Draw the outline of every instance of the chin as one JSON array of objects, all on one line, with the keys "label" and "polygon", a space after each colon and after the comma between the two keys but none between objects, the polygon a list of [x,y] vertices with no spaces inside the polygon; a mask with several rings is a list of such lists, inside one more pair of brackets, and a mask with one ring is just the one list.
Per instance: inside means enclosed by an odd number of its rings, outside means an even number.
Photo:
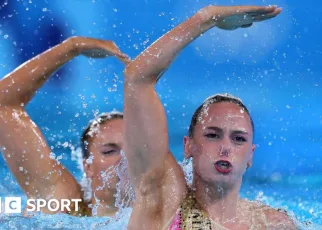
[{"label": "chin", "polygon": [[236,182],[232,174],[225,174],[227,175],[221,174],[216,174],[211,178],[207,179],[207,183],[211,184],[215,186],[222,186],[226,187],[229,186],[229,187],[235,184]]}]

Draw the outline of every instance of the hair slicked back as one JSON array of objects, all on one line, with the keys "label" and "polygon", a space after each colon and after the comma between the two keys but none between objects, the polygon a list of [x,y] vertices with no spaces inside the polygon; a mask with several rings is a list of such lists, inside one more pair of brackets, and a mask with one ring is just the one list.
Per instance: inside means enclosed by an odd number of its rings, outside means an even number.
[{"label": "hair slicked back", "polygon": [[189,137],[192,138],[194,134],[195,127],[199,120],[202,113],[205,109],[211,105],[216,103],[227,102],[235,104],[241,107],[249,116],[251,122],[253,134],[254,134],[255,130],[253,121],[247,108],[240,99],[233,96],[229,94],[216,94],[214,95],[209,97],[197,108],[192,117],[188,133]]},{"label": "hair slicked back", "polygon": [[83,132],[81,138],[81,146],[83,154],[83,158],[86,159],[90,156],[89,145],[90,140],[95,132],[99,127],[101,124],[112,121],[113,120],[119,119],[123,119],[123,113],[114,111],[113,112],[105,113],[103,113],[97,116],[97,117],[90,121],[87,127]]}]

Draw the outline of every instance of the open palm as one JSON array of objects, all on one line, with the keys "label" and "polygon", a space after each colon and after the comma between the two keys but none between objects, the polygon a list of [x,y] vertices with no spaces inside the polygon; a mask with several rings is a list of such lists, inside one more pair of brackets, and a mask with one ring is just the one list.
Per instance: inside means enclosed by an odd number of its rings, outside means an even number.
[{"label": "open palm", "polygon": [[265,20],[270,19],[276,16],[281,12],[281,8],[277,8],[276,6],[263,7],[257,6],[244,6],[222,7],[217,7],[217,6],[213,8],[213,19],[217,27],[226,30],[233,30],[239,28],[245,28],[251,26],[255,22],[257,22]]},{"label": "open palm", "polygon": [[81,37],[72,37],[71,39],[72,43],[74,46],[76,51],[83,55],[87,57],[94,58],[105,58],[110,56],[114,56],[124,63],[125,64],[129,64],[130,60],[127,55],[120,51],[120,50],[116,44],[112,41],[108,40],[103,40],[91,38]]}]

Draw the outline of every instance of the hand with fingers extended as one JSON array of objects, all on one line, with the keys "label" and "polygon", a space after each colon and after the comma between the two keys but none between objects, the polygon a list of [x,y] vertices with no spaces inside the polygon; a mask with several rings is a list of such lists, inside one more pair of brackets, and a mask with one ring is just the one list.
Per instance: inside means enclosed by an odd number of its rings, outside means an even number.
[{"label": "hand with fingers extended", "polygon": [[70,40],[73,45],[74,48],[78,53],[91,58],[103,58],[111,56],[115,56],[117,58],[126,65],[130,62],[130,61],[129,57],[125,54],[121,52],[117,45],[112,41],[108,40],[103,40],[91,38],[81,37],[72,37],[68,39]]},{"label": "hand with fingers extended", "polygon": [[225,7],[219,6],[209,6],[200,11],[205,17],[210,17],[212,25],[221,29],[228,30],[234,30],[240,28],[246,28],[252,26],[253,23],[270,19],[276,16],[280,13],[282,9],[274,5],[274,6],[232,6]]}]

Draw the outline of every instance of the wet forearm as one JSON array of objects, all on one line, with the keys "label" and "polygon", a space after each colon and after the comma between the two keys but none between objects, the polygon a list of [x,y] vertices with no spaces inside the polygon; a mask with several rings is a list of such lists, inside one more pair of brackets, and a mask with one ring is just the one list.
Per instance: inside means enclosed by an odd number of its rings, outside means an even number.
[{"label": "wet forearm", "polygon": [[54,47],[48,50],[29,60],[18,67],[13,71],[4,77],[0,82],[0,106],[19,106],[28,103],[31,99],[36,91],[43,85],[56,70],[74,57],[78,55],[78,53],[73,42],[73,38],[70,38]]},{"label": "wet forearm", "polygon": [[134,60],[128,65],[125,71],[125,77],[127,81],[134,82],[154,83],[169,66],[174,59],[179,53],[180,51],[202,34],[214,26],[211,22],[212,18],[208,11],[207,7],[197,12],[194,16],[193,16],[170,31],[160,38],[144,51]]}]

